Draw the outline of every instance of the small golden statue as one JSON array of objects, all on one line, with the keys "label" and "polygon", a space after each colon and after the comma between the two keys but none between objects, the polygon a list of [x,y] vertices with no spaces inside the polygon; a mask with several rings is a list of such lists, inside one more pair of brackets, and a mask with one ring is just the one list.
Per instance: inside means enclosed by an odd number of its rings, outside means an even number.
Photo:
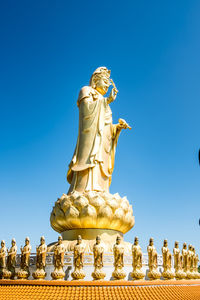
[{"label": "small golden statue", "polygon": [[96,280],[103,280],[105,278],[106,274],[102,271],[103,265],[103,257],[104,249],[101,243],[101,239],[99,235],[96,238],[96,242],[93,247],[94,261],[94,265],[95,269],[93,273],[92,274],[93,279]]},{"label": "small golden statue", "polygon": [[144,272],[142,270],[142,254],[141,247],[139,245],[139,241],[138,237],[135,237],[134,244],[132,247],[132,255],[133,263],[132,261],[133,270],[131,274],[131,275],[134,280],[140,280],[144,278],[145,276]]},{"label": "small golden statue", "polygon": [[200,279],[200,273],[198,271],[198,265],[199,259],[198,254],[195,254],[195,248],[194,251],[194,274],[195,274],[194,278],[196,279]]},{"label": "small golden statue", "polygon": [[75,280],[79,280],[84,279],[85,275],[84,271],[83,270],[83,266],[84,252],[85,248],[83,244],[82,243],[82,238],[79,234],[77,238],[77,243],[74,247],[74,266],[75,268],[71,275],[74,281]]},{"label": "small golden statue", "polygon": [[172,263],[171,265],[172,256],[170,252],[168,247],[168,243],[167,239],[165,239],[163,245],[162,249],[163,263],[163,270],[162,275],[165,280],[173,279],[175,275],[174,274],[172,270],[171,271]]},{"label": "small golden statue", "polygon": [[21,252],[21,258],[20,269],[17,273],[18,280],[19,279],[28,279],[29,275],[30,277],[29,264],[30,256],[31,252],[31,248],[30,241],[29,237],[26,237],[25,242],[25,246],[20,248]]},{"label": "small golden statue", "polygon": [[192,279],[196,279],[195,266],[195,249],[191,244],[191,258],[190,271],[192,275]]},{"label": "small golden statue", "polygon": [[174,260],[175,277],[177,280],[184,279],[186,276],[185,272],[183,270],[183,261],[181,253],[179,248],[179,244],[178,241],[175,241],[175,245],[173,250]]},{"label": "small golden statue", "polygon": [[7,278],[15,279],[14,278],[16,274],[15,272],[16,262],[17,249],[16,240],[13,238],[11,242],[11,246],[10,250],[7,250],[8,254],[7,259],[7,269],[8,271]]},{"label": "small golden statue", "polygon": [[64,265],[64,259],[65,249],[64,245],[62,241],[63,241],[62,236],[59,236],[58,238],[58,242],[55,246],[54,251],[54,270],[51,274],[52,278],[55,280],[60,280],[64,279],[65,275],[65,273],[63,269]]},{"label": "small golden statue", "polygon": [[0,279],[2,279],[6,278],[6,272],[7,274],[6,265],[6,257],[7,249],[5,245],[5,241],[3,240],[1,241],[0,256]]},{"label": "small golden statue", "polygon": [[37,248],[36,246],[36,256],[37,254],[36,261],[36,265],[37,269],[36,270],[32,275],[35,279],[41,280],[45,278],[46,276],[45,268],[46,264],[46,260],[47,246],[45,243],[45,239],[43,235],[40,239],[40,244]]},{"label": "small golden statue", "polygon": [[123,271],[124,263],[124,248],[122,244],[121,246],[121,238],[119,235],[116,239],[116,245],[115,243],[113,248],[114,258],[114,266],[115,268],[113,273],[112,274],[113,278],[116,280],[121,280],[125,278],[126,277],[126,273]]},{"label": "small golden statue", "polygon": [[187,244],[185,243],[183,243],[182,255],[183,263],[183,270],[185,274],[186,277],[187,275],[188,268],[187,257],[187,253],[188,255],[187,250]]},{"label": "small golden statue", "polygon": [[189,279],[193,279],[193,258],[192,245],[190,245],[192,244],[188,245],[187,258],[187,277],[185,278]]},{"label": "small golden statue", "polygon": [[156,249],[154,245],[154,242],[153,238],[150,238],[149,242],[149,246],[147,248],[148,256],[149,268],[149,272],[147,274],[150,280],[155,280],[160,278],[161,277],[161,273],[157,270],[158,265],[157,262],[157,254]]}]

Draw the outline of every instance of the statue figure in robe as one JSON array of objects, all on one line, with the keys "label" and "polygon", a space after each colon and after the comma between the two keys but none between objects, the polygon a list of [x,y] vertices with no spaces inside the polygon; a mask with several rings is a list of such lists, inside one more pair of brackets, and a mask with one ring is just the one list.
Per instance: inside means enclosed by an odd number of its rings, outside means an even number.
[{"label": "statue figure in robe", "polygon": [[[112,117],[112,112],[109,104],[113,102],[116,98],[118,91],[110,77],[110,71],[104,67],[98,67],[92,75],[89,86],[84,86],[80,91],[77,103],[79,110],[79,130],[76,148],[72,159],[69,165],[69,169],[67,175],[67,181],[71,184],[68,193],[69,194],[74,191],[82,192],[87,191],[103,191],[108,192],[114,166],[115,152],[119,135],[122,129],[131,128],[123,119],[120,119],[118,124],[113,124]],[[108,88],[112,83],[113,87],[108,97],[104,97],[108,90]]]},{"label": "statue figure in robe", "polygon": [[96,242],[93,247],[94,261],[94,265],[95,269],[93,273],[92,274],[93,279],[96,280],[102,280],[107,275],[102,271],[103,265],[103,260],[104,248],[101,242],[101,237],[98,235],[96,238]]},{"label": "statue figure in robe", "polygon": [[173,279],[175,275],[174,274],[172,270],[171,271],[172,263],[172,256],[170,252],[168,247],[168,243],[167,239],[165,239],[163,245],[162,249],[163,263],[163,270],[162,275],[164,279]]},{"label": "statue figure in robe", "polygon": [[184,279],[186,277],[186,273],[183,270],[183,258],[181,252],[179,248],[179,244],[178,241],[175,241],[175,243],[173,251],[174,259],[174,263],[175,275],[176,279]]},{"label": "statue figure in robe", "polygon": [[84,270],[83,272],[83,268],[84,254],[85,248],[82,242],[82,238],[81,235],[78,235],[77,239],[77,243],[74,248],[74,266],[75,268],[71,275],[74,280],[77,280],[84,279],[85,275]]},{"label": "statue figure in robe", "polygon": [[30,241],[29,237],[26,237],[25,242],[25,246],[20,248],[21,252],[21,256],[20,269],[17,273],[18,280],[19,279],[28,279],[28,278],[30,275],[29,264],[30,260],[31,248]]},{"label": "statue figure in robe", "polygon": [[[114,166],[116,148],[119,136],[122,129],[132,128],[123,119],[119,119],[118,124],[113,124],[112,113],[110,105],[116,98],[118,91],[113,81],[110,77],[110,71],[105,67],[99,67],[94,72],[91,77],[89,85],[81,88],[78,98],[77,103],[79,111],[79,127],[76,147],[70,163],[67,174],[67,179],[70,184],[68,192],[57,199],[51,213],[50,221],[53,229],[62,234],[63,239],[68,241],[66,247],[73,250],[77,236],[80,234],[84,240],[95,240],[96,235],[103,234],[101,230],[108,229],[114,231],[117,238],[118,232],[124,234],[134,226],[135,222],[132,206],[126,197],[122,197],[117,193],[113,194],[109,193],[109,187],[111,183]],[[105,241],[105,251],[112,251],[113,240],[108,239]],[[93,243],[86,242],[86,249],[93,250]],[[107,91],[112,84],[110,93]],[[126,246],[131,248],[131,244]],[[114,233],[108,232],[109,235]]]},{"label": "statue figure in robe", "polygon": [[154,245],[154,239],[152,238],[150,238],[148,248],[147,246],[148,258],[149,272],[147,274],[150,280],[155,280],[160,278],[161,277],[161,273],[158,270],[157,253],[156,249]]},{"label": "statue figure in robe", "polygon": [[43,235],[40,239],[40,244],[37,248],[36,246],[36,255],[37,253],[36,260],[36,270],[32,275],[34,278],[40,280],[40,279],[44,279],[46,275],[45,269],[46,263],[47,245],[46,245],[44,236]]},{"label": "statue figure in robe", "polygon": [[132,260],[133,272],[132,270],[131,277],[135,280],[139,280],[144,278],[145,276],[144,272],[142,270],[142,252],[141,248],[139,244],[139,240],[138,237],[135,237],[134,244],[132,246]]},{"label": "statue figure in robe", "polygon": [[0,256],[0,279],[4,279],[5,278],[6,268],[6,259],[7,249],[5,245],[5,241],[3,240],[1,241]]},{"label": "statue figure in robe", "polygon": [[183,243],[182,255],[183,261],[183,270],[186,275],[187,273],[188,269],[187,265],[188,267],[187,258],[187,244],[185,243]]},{"label": "statue figure in robe", "polygon": [[55,280],[63,280],[65,276],[65,273],[63,269],[64,265],[64,260],[65,248],[63,243],[63,239],[62,236],[59,236],[58,238],[58,242],[55,246],[54,251],[54,270],[51,274],[52,279]]},{"label": "statue figure in robe", "polygon": [[6,251],[8,252],[7,260],[7,268],[10,272],[11,274],[10,278],[13,279],[14,279],[15,275],[16,275],[15,273],[16,261],[17,249],[16,240],[13,238],[11,242],[11,246],[12,245],[10,249]]},{"label": "statue figure in robe", "polygon": [[115,268],[113,273],[112,274],[113,278],[116,280],[121,280],[125,278],[126,276],[126,274],[123,269],[124,265],[124,247],[121,243],[121,237],[117,235],[116,242],[113,247],[114,261],[114,266]]}]

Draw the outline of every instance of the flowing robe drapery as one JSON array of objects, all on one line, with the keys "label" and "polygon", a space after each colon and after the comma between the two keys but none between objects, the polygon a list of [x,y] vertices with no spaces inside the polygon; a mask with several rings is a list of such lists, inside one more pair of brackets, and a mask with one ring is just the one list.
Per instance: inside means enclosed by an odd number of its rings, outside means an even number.
[{"label": "flowing robe drapery", "polygon": [[83,192],[92,190],[97,191],[109,191],[109,187],[114,166],[114,161],[116,146],[120,131],[117,126],[112,124],[112,113],[108,103],[107,98],[105,98],[96,90],[89,86],[85,86],[80,91],[77,103],[79,108],[79,133],[76,147],[67,175],[67,180],[71,185],[68,193],[75,191]]}]

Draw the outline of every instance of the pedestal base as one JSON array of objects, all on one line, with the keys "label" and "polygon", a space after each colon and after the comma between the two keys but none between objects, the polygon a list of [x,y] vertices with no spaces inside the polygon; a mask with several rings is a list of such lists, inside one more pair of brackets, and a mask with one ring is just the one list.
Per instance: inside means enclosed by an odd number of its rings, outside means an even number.
[{"label": "pedestal base", "polygon": [[[123,240],[123,235],[121,232],[114,230],[104,229],[100,229],[90,228],[92,229],[85,228],[79,229],[67,230],[61,233],[61,234],[63,238],[63,243],[67,252],[73,251],[75,245],[77,241],[77,235],[81,235],[85,249],[85,252],[91,252],[93,251],[93,247],[96,241],[96,237],[98,234],[101,238],[101,242],[104,248],[104,252],[113,252],[113,245],[115,244],[117,236],[119,236],[122,238],[122,242],[120,242],[124,245],[125,253],[131,253],[131,250],[132,244]],[[49,244],[48,247],[48,252],[53,252],[56,242],[55,243]]]}]

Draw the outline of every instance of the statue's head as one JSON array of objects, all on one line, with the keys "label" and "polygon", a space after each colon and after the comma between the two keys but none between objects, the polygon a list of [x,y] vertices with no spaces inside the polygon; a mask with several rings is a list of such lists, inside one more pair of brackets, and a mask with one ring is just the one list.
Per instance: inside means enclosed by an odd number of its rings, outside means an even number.
[{"label": "statue's head", "polygon": [[177,241],[175,241],[175,248],[178,248],[179,246],[179,242]]},{"label": "statue's head", "polygon": [[139,242],[139,238],[137,237],[135,237],[134,241],[134,245],[138,245]]},{"label": "statue's head", "polygon": [[183,245],[183,249],[186,249],[187,247],[187,245],[184,241]]},{"label": "statue's head", "polygon": [[151,237],[149,241],[149,245],[152,246],[154,243],[154,239]]},{"label": "statue's head", "polygon": [[5,245],[5,241],[3,239],[1,242],[1,247],[4,247]]},{"label": "statue's head", "polygon": [[96,240],[96,244],[100,244],[101,239],[99,235],[97,235]]},{"label": "statue's head", "polygon": [[29,245],[30,241],[29,237],[26,237],[25,241],[25,245]]},{"label": "statue's head", "polygon": [[41,244],[44,244],[45,242],[45,237],[43,236],[41,236],[40,240]]},{"label": "statue's head", "polygon": [[163,244],[165,248],[166,247],[168,246],[168,242],[167,239],[165,239]]},{"label": "statue's head", "polygon": [[111,83],[110,82],[110,70],[109,70],[105,67],[98,67],[93,73],[90,80],[90,86],[91,86],[103,95],[105,95],[106,94]]},{"label": "statue's head", "polygon": [[119,236],[118,235],[116,239],[116,243],[118,246],[121,242],[121,237]]},{"label": "statue's head", "polygon": [[192,245],[190,243],[188,246],[188,250],[192,250]]},{"label": "statue's head", "polygon": [[14,246],[15,246],[16,242],[15,238],[13,238],[11,242],[11,245]]},{"label": "statue's head", "polygon": [[77,240],[77,244],[80,245],[82,241],[82,239],[81,235],[78,235]]},{"label": "statue's head", "polygon": [[60,245],[61,244],[63,240],[62,236],[59,236],[58,239],[58,244]]}]

